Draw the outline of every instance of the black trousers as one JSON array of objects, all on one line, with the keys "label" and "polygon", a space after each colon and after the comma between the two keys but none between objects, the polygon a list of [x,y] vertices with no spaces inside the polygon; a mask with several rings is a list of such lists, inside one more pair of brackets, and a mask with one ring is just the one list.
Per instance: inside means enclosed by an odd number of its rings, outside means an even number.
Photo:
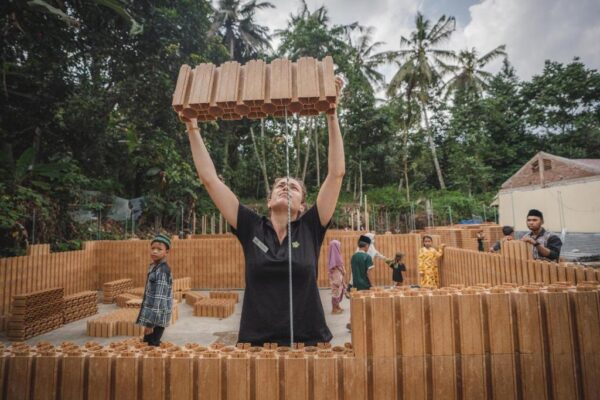
[{"label": "black trousers", "polygon": [[155,326],[150,334],[145,334],[142,341],[148,343],[148,345],[153,346],[159,346],[161,342],[160,340],[164,332],[165,328],[160,326]]}]

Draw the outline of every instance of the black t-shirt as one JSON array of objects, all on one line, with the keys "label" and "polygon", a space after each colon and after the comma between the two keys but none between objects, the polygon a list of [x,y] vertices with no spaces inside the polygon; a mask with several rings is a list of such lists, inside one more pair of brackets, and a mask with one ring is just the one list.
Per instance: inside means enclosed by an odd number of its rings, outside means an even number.
[{"label": "black t-shirt", "polygon": [[404,263],[393,263],[388,266],[393,269],[393,273],[392,278],[394,282],[403,282],[403,277],[402,272],[407,270],[406,269]]},{"label": "black t-shirt", "polygon": [[[244,251],[246,284],[238,341],[258,346],[269,342],[284,345],[290,345],[288,236],[280,244],[272,224],[266,217],[260,215],[240,204],[238,209],[237,228],[233,232],[238,238]],[[326,324],[317,284],[318,258],[327,227],[321,225],[316,204],[291,224],[292,234],[292,264],[294,328],[294,342],[314,345],[319,342],[329,342],[333,336]]]}]

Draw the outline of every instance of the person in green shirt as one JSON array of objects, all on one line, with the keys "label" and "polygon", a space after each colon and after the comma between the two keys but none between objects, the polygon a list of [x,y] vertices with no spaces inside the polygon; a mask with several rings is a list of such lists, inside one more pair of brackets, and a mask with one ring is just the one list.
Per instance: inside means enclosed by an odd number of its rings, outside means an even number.
[{"label": "person in green shirt", "polygon": [[372,270],[374,267],[373,261],[371,257],[367,252],[371,243],[371,239],[364,235],[360,235],[358,242],[358,251],[354,253],[351,259],[352,277],[353,282],[352,285],[358,290],[369,290],[371,287],[371,280]]}]

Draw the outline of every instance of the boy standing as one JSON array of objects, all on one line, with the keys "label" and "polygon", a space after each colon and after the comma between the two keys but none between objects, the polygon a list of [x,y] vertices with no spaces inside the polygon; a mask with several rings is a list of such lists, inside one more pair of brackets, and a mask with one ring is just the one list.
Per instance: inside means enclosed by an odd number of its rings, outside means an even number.
[{"label": "boy standing", "polygon": [[171,319],[172,307],[172,280],[171,271],[167,263],[167,256],[170,250],[171,240],[165,235],[159,234],[154,237],[151,243],[151,256],[152,262],[148,269],[147,278],[142,305],[137,319],[136,324],[144,326],[144,334],[143,341],[147,343],[151,346],[159,346],[165,328],[168,326]]},{"label": "boy standing", "polygon": [[364,235],[360,235],[358,243],[358,249],[351,258],[351,262],[353,286],[358,290],[369,290],[371,287],[371,280],[372,270],[374,267],[372,258],[367,252],[371,243],[371,239]]}]

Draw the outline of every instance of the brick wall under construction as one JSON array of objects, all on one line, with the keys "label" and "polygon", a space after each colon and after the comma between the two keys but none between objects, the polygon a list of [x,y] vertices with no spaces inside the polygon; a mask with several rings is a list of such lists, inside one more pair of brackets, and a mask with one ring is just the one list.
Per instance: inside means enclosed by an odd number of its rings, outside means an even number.
[{"label": "brick wall under construction", "polygon": [[[86,242],[83,250],[55,253],[36,251],[30,256],[0,258],[0,316],[8,315],[11,299],[15,295],[56,287],[63,287],[66,296],[88,290],[98,290],[105,283],[129,278],[135,287],[144,287],[149,261],[149,241],[130,240],[125,241],[108,241]],[[214,239],[208,236],[202,239],[173,240],[169,260],[174,278],[191,277],[182,283],[181,291],[187,288],[227,289],[244,287],[244,259],[241,247],[234,235],[221,235]],[[377,250],[391,258],[397,250],[404,252],[407,268],[406,283],[417,283],[417,254],[421,236],[415,234],[400,235],[378,235],[376,241]],[[342,251],[348,273],[351,256],[356,249],[356,242],[360,232],[329,230],[326,236],[319,257],[318,286],[328,288],[327,259],[328,243],[335,238],[342,242]],[[391,271],[381,260],[375,260],[374,285],[392,284]],[[110,293],[111,301],[118,293]]]},{"label": "brick wall under construction", "polygon": [[9,399],[45,398],[50,399],[249,399],[369,399],[374,400],[407,399],[596,399],[600,390],[600,329],[599,290],[597,284],[581,284],[577,287],[555,284],[545,287],[535,286],[423,290],[405,288],[357,292],[352,295],[352,344],[337,346],[304,347],[299,345],[294,348],[270,346],[206,347],[191,343],[181,347],[165,342],[159,349],[148,347],[137,339],[115,342],[104,347],[92,342],[80,347],[67,342],[57,347],[45,342],[33,347],[18,342],[0,352],[0,394]]}]

